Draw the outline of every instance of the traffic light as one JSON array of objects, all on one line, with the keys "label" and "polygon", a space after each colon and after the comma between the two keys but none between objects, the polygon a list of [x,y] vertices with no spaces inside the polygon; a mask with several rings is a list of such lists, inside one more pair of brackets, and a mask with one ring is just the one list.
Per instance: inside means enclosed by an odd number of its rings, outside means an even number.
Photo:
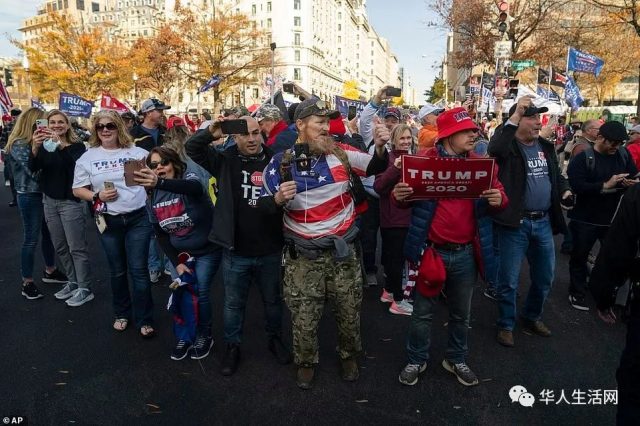
[{"label": "traffic light", "polygon": [[7,68],[5,68],[4,71],[4,75],[5,87],[9,87],[13,86],[13,81],[12,70]]},{"label": "traffic light", "polygon": [[498,29],[501,34],[503,34],[507,31],[508,27],[507,21],[508,17],[509,9],[509,3],[505,0],[501,0],[498,4],[499,14],[498,25]]}]

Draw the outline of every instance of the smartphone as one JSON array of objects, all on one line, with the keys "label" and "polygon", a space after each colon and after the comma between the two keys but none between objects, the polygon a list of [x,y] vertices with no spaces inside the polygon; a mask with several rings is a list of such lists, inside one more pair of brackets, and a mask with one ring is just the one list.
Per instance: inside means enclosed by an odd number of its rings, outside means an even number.
[{"label": "smartphone", "polygon": [[115,189],[115,187],[114,183],[109,181],[105,181],[104,184],[104,189],[106,190],[110,190]]},{"label": "smartphone", "polygon": [[41,129],[48,128],[48,120],[46,119],[37,119],[36,122],[36,127],[37,129]]},{"label": "smartphone", "polygon": [[348,108],[348,114],[347,119],[350,121],[354,119],[356,117],[357,113],[357,109],[355,105],[350,105]]},{"label": "smartphone", "polygon": [[387,88],[385,92],[386,95],[392,97],[399,97],[402,95],[402,91],[400,88],[390,87],[392,88]]},{"label": "smartphone", "polygon": [[237,120],[227,120],[220,123],[222,133],[227,135],[234,134],[248,134],[248,128],[247,121],[243,119]]},{"label": "smartphone", "polygon": [[139,171],[145,167],[145,159],[137,160],[133,159],[129,159],[124,162],[124,170],[125,184],[127,187],[140,185],[134,181],[135,176],[133,171]]},{"label": "smartphone", "polygon": [[294,94],[294,84],[292,83],[283,83],[283,91],[286,93]]}]

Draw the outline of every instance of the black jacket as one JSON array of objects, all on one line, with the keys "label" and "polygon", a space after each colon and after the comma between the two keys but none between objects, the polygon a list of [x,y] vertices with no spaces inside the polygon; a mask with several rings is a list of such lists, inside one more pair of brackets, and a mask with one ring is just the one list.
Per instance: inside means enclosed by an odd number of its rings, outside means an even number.
[{"label": "black jacket", "polygon": [[[491,140],[488,149],[489,155],[495,158],[499,167],[498,177],[504,186],[509,202],[507,207],[493,216],[495,222],[501,225],[511,227],[519,227],[524,210],[524,199],[527,180],[525,158],[515,138],[517,127],[506,123],[501,132],[497,132]],[[567,180],[561,175],[553,143],[539,137],[540,146],[549,162],[548,167],[552,190],[551,199],[551,206],[549,212],[552,227],[554,234],[565,233],[567,228],[562,211],[560,201],[562,195],[565,191],[570,189]]]},{"label": "black jacket", "polygon": [[[636,280],[639,271],[637,262],[638,244],[640,240],[640,183],[629,188],[622,198],[615,216],[601,248],[589,281],[589,287],[599,310],[606,310],[614,305],[617,288],[623,285],[626,279],[630,276]],[[636,297],[632,306],[632,315],[640,315],[640,300]]]},{"label": "black jacket", "polygon": [[[214,147],[210,145],[214,138],[207,128],[197,132],[188,139],[185,145],[187,155],[195,162],[211,173],[214,178],[214,187],[217,187],[212,229],[208,240],[230,250],[235,250],[235,217],[237,208],[234,197],[232,170],[232,162],[237,160],[238,152],[237,145],[232,146],[223,151],[219,151]],[[271,237],[282,240],[282,209],[273,212],[274,217],[265,217],[265,238]],[[272,150],[263,145],[265,155],[269,160],[273,155]],[[277,229],[271,229],[274,225]]]},{"label": "black jacket", "polygon": [[153,138],[150,134],[145,131],[141,124],[131,127],[130,133],[136,146],[137,146],[146,150],[149,151],[155,147],[160,146],[164,144],[164,137],[166,132],[166,128],[162,126],[159,127],[158,143],[156,145]]}]

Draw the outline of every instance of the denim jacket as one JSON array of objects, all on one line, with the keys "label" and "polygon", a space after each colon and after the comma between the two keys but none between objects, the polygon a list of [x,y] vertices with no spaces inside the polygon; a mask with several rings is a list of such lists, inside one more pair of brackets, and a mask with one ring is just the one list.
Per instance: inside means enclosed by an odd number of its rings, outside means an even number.
[{"label": "denim jacket", "polygon": [[41,192],[39,181],[39,172],[33,173],[28,166],[29,157],[31,154],[31,149],[28,143],[23,140],[18,140],[12,145],[10,153],[11,163],[15,186],[16,191],[20,193],[37,193]]}]

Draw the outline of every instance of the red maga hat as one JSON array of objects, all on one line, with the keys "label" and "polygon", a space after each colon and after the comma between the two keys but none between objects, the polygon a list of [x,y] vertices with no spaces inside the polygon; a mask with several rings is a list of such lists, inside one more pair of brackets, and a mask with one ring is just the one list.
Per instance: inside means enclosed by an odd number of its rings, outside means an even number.
[{"label": "red maga hat", "polygon": [[479,130],[477,126],[469,115],[467,110],[463,107],[458,107],[446,111],[440,114],[437,118],[438,140],[441,140],[456,133],[466,130],[472,130],[477,131]]}]

